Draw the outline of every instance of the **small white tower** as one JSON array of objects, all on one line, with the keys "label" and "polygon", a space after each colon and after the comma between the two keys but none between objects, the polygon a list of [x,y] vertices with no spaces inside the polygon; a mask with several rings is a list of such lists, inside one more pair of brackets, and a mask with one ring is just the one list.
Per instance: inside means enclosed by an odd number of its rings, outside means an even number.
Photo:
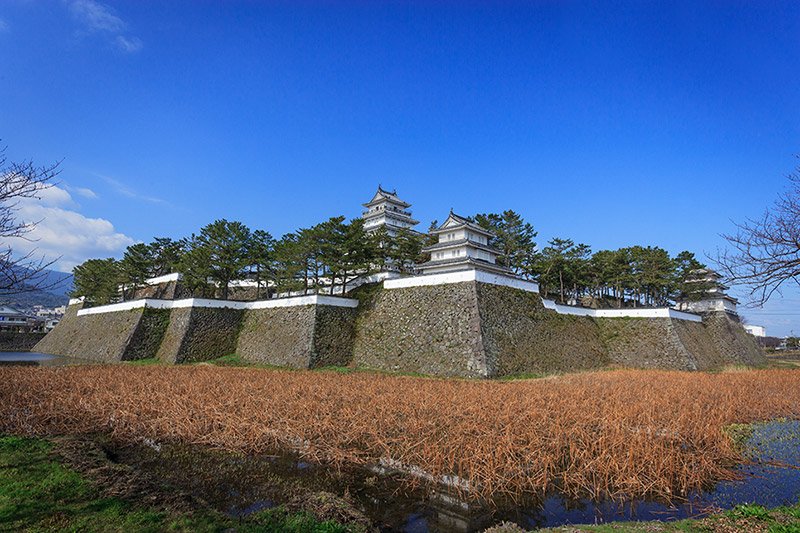
[{"label": "small white tower", "polygon": [[712,269],[702,268],[691,271],[685,283],[687,287],[686,294],[678,303],[678,309],[695,313],[724,312],[738,316],[737,309],[738,300],[730,296],[725,292],[729,287],[721,283],[722,276]]},{"label": "small white tower", "polygon": [[494,234],[471,221],[450,211],[447,220],[430,234],[438,236],[439,242],[423,249],[424,253],[430,253],[432,259],[418,267],[423,274],[431,274],[472,269],[477,269],[499,274],[513,276],[511,270],[497,263],[498,251],[489,245],[489,240]]}]

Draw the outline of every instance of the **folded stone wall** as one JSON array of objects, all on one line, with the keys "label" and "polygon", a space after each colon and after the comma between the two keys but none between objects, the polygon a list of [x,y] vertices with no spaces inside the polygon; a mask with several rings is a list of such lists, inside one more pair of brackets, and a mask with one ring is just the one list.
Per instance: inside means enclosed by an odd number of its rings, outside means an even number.
[{"label": "folded stone wall", "polygon": [[489,373],[483,345],[475,282],[465,282],[452,284],[377,290],[361,299],[355,329],[353,365],[386,371],[429,374],[442,376],[487,377]]},{"label": "folded stone wall", "polygon": [[297,368],[308,368],[310,364],[315,317],[314,305],[247,310],[244,315],[243,322],[237,343],[236,352],[242,359],[250,362]]},{"label": "folded stone wall", "polygon": [[166,309],[143,308],[141,319],[130,340],[127,347],[123,353],[122,360],[135,360],[155,358],[157,354],[167,328],[169,324],[170,315],[170,311]]},{"label": "folded stone wall", "polygon": [[206,361],[234,353],[244,311],[238,309],[222,308],[186,307],[188,308],[175,308],[170,311],[169,323],[156,356],[163,361],[170,363],[180,363]]},{"label": "folded stone wall", "polygon": [[236,353],[245,361],[295,368],[315,368],[325,366],[344,366],[350,363],[352,356],[355,309],[326,305],[303,305],[297,306],[246,310],[236,349]]},{"label": "folded stone wall", "polygon": [[180,280],[173,280],[167,282],[159,283],[138,288],[134,293],[134,299],[143,299],[147,298],[173,300],[191,297],[191,293]]},{"label": "folded stone wall", "polygon": [[755,338],[746,332],[738,318],[723,312],[714,312],[703,315],[703,323],[691,323],[680,321],[675,321],[675,330],[682,343],[695,357],[698,370],[714,369],[730,365],[739,365],[756,366],[766,364],[766,359]]},{"label": "folded stone wall", "polygon": [[482,283],[476,283],[477,298],[483,342],[490,377],[594,369],[606,366],[611,362],[602,342],[597,324],[592,318],[559,314],[554,311],[545,309],[538,294],[513,288]]},{"label": "folded stone wall", "polygon": [[[761,350],[736,319],[723,313],[706,315],[702,323],[670,318],[596,318],[563,314],[545,307],[538,293],[474,280],[443,284],[384,289],[377,286],[358,288],[359,307],[345,307],[309,297],[295,302],[281,301],[264,308],[219,302],[189,302],[176,304],[196,306],[164,309],[118,305],[105,312],[76,315],[82,304],[70,305],[58,326],[34,346],[34,351],[108,362],[156,357],[167,363],[206,361],[236,352],[246,361],[298,368],[350,365],[386,371],[477,378],[583,370],[613,366],[691,370],[707,370],[733,364],[756,365],[765,362]],[[152,302],[152,306],[165,307],[165,303]]]},{"label": "folded stone wall", "polygon": [[32,349],[37,352],[105,362],[115,362],[123,360],[125,354],[131,345],[131,341],[141,321],[143,313],[143,308],[107,313],[78,316],[77,311],[82,308],[82,304],[73,304],[68,307],[59,324]]},{"label": "folded stone wall", "polygon": [[353,308],[322,305],[317,305],[312,348],[312,354],[309,368],[315,368],[327,366],[346,366],[351,362],[353,355],[353,349],[355,334],[355,320],[357,313],[357,309]]},{"label": "folded stone wall", "polygon": [[706,314],[701,322],[693,322],[671,318],[596,318],[612,363],[627,367],[690,370],[711,370],[730,365],[743,365],[754,366],[766,363],[763,353],[752,336],[747,333],[736,318],[723,312]]},{"label": "folded stone wall", "polygon": [[[688,370],[698,370],[698,363],[694,354],[685,347],[675,330],[675,323],[686,322],[669,318],[596,318],[602,341],[607,350],[611,363],[620,366],[636,368]],[[687,328],[702,327],[700,323],[687,323]]]}]

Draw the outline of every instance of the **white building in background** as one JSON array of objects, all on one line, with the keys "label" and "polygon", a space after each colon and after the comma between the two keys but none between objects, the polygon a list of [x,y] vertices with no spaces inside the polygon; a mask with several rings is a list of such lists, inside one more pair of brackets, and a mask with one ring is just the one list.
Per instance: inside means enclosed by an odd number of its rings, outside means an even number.
[{"label": "white building in background", "polygon": [[696,289],[689,291],[685,298],[678,302],[677,307],[681,310],[697,313],[718,312],[723,311],[738,316],[737,308],[738,300],[730,296],[725,292],[729,287],[721,283],[722,276],[715,271],[707,268],[691,271],[691,278],[686,281],[687,286],[695,285]]},{"label": "white building in background", "polygon": [[747,332],[756,337],[766,337],[766,330],[764,326],[753,325],[749,324],[745,324],[743,327]]},{"label": "white building in background", "polygon": [[489,241],[493,234],[470,220],[455,214],[452,210],[443,224],[430,233],[434,236],[438,236],[439,242],[423,249],[423,253],[430,253],[431,260],[418,266],[422,274],[434,274],[472,269],[476,269],[498,274],[513,276],[512,272],[507,268],[497,263],[498,251],[489,245]]},{"label": "white building in background", "polygon": [[366,208],[362,215],[365,229],[369,232],[373,232],[384,226],[390,236],[396,236],[398,231],[405,228],[412,230],[419,222],[413,218],[410,210],[411,204],[400,199],[394,190],[390,192],[379,186],[376,193],[370,201],[362,205]]}]

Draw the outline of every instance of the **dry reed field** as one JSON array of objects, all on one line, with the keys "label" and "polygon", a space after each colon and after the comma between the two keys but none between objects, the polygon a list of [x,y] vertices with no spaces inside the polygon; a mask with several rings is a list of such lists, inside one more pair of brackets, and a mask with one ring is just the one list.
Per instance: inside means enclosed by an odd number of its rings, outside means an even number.
[{"label": "dry reed field", "polygon": [[739,458],[723,428],[731,423],[800,417],[800,372],[789,370],[757,370],[714,374],[631,370],[577,374],[554,378],[511,382],[485,382],[397,377],[364,373],[349,374],[210,367],[91,366],[56,368],[0,367],[0,433],[43,435],[105,431],[126,442],[144,439],[199,444],[248,452],[298,451],[309,460],[340,466],[393,462],[421,469],[435,477],[457,475],[469,495],[516,498],[555,489],[573,496],[612,497],[679,497],[713,480],[731,478],[730,468]]}]

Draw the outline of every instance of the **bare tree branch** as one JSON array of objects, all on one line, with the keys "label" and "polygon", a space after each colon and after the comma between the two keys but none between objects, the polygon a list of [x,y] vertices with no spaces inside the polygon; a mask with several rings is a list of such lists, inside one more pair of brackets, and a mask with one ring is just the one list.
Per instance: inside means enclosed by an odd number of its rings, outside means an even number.
[{"label": "bare tree branch", "polygon": [[35,250],[21,256],[14,255],[10,239],[19,238],[31,241],[29,235],[39,221],[26,221],[19,218],[20,201],[27,199],[40,199],[43,191],[55,185],[54,181],[59,172],[60,161],[48,166],[37,167],[30,161],[24,161],[20,163],[8,162],[5,155],[6,147],[0,149],[0,297],[27,292],[51,289],[59,285],[61,281],[47,282],[47,269],[53,265],[56,260],[48,260],[36,257]]},{"label": "bare tree branch", "polygon": [[716,262],[719,270],[729,283],[744,286],[749,290],[749,305],[761,306],[775,294],[781,294],[781,289],[787,285],[800,284],[800,166],[796,171],[788,176],[790,184],[788,190],[780,195],[771,208],[766,210],[760,219],[749,219],[742,223],[734,223],[736,228],[734,233],[722,235],[732,248],[717,251]]}]

